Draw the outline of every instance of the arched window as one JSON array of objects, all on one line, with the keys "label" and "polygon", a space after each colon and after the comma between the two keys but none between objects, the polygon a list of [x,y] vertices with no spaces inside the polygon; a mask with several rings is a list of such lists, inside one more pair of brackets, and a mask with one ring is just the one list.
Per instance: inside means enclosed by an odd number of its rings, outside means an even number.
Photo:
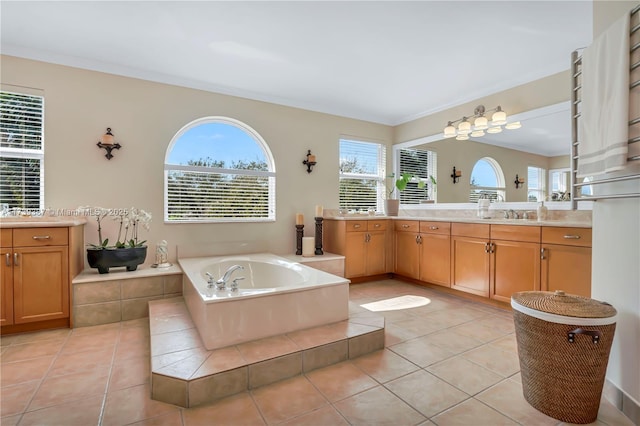
[{"label": "arched window", "polygon": [[485,157],[477,161],[472,170],[470,181],[470,202],[476,202],[481,197],[488,198],[493,201],[505,201],[505,182],[504,175],[498,163],[493,158]]},{"label": "arched window", "polygon": [[206,117],[194,121],[183,127],[173,138],[167,149],[165,157],[165,206],[164,213],[166,222],[254,222],[275,220],[275,164],[271,153],[267,144],[257,132],[242,122],[226,117]]}]

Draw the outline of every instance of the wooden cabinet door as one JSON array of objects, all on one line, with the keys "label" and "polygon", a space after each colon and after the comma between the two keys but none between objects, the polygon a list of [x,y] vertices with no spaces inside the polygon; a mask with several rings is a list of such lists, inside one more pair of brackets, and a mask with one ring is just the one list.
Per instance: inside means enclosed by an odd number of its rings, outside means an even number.
[{"label": "wooden cabinet door", "polygon": [[548,244],[542,246],[543,252],[542,257],[543,257],[541,269],[541,281],[542,290],[547,291],[563,290],[565,293],[578,295],[586,297],[591,297],[591,247],[585,247],[555,245]]},{"label": "wooden cabinet door", "polygon": [[451,238],[449,235],[430,234],[421,234],[420,264],[419,268],[420,272],[420,280],[423,281],[448,287],[450,286],[451,263],[451,248],[450,250]]},{"label": "wooden cabinet door", "polygon": [[396,232],[395,243],[395,257],[395,273],[410,278],[419,279],[419,269],[420,261],[418,239],[419,234],[411,232]]},{"label": "wooden cabinet door", "polygon": [[12,260],[13,251],[9,248],[2,248],[0,251],[1,256],[0,261],[0,281],[0,326],[9,325],[14,324],[13,305],[13,275]]},{"label": "wooden cabinet door", "polygon": [[510,304],[511,294],[521,291],[529,291],[540,290],[540,244],[528,242],[510,241],[493,241],[491,247],[491,280],[490,298]]},{"label": "wooden cabinet door", "polygon": [[13,267],[14,295],[14,319],[17,324],[69,317],[69,288],[68,265],[68,246],[49,246],[45,247],[13,248],[18,257]]},{"label": "wooden cabinet door", "polygon": [[367,263],[366,254],[366,232],[346,232],[345,239],[345,277],[348,278],[364,276],[366,275],[366,267]]},{"label": "wooden cabinet door", "polygon": [[489,297],[490,262],[488,248],[489,240],[459,236],[453,236],[451,242],[451,287],[455,289],[482,296]]},{"label": "wooden cabinet door", "polygon": [[366,271],[367,275],[375,275],[387,273],[386,268],[386,233],[382,231],[380,232],[369,232],[366,244]]}]

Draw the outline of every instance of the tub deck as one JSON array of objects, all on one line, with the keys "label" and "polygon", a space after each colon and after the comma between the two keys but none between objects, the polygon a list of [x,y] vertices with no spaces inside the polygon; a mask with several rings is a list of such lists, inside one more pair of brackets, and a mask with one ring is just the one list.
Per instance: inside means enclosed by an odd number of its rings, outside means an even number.
[{"label": "tub deck", "polygon": [[376,314],[365,317],[352,318],[342,321],[208,351],[203,343],[182,297],[149,302],[149,313],[151,348],[151,377],[152,399],[186,407],[192,407],[211,402],[250,389],[269,384],[323,367],[360,356],[384,348],[384,317]]}]

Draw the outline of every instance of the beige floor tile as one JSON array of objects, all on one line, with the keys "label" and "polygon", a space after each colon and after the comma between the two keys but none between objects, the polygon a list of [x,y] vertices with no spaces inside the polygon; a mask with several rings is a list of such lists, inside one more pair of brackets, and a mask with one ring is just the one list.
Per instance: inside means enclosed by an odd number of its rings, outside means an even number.
[{"label": "beige floor tile", "polygon": [[114,347],[109,345],[106,349],[102,349],[91,351],[66,353],[58,355],[51,369],[48,374],[48,377],[60,376],[68,374],[92,371],[101,367],[108,367],[112,364],[114,353]]},{"label": "beige floor tile", "polygon": [[430,335],[427,335],[398,344],[390,347],[390,350],[415,364],[419,365],[421,367],[425,367],[451,357],[455,355],[455,353],[439,346],[433,344],[431,341]]},{"label": "beige floor tile", "polygon": [[517,346],[517,341],[514,333],[511,333],[490,343],[491,346],[498,348],[505,351],[509,351],[517,355],[518,351]]},{"label": "beige floor tile", "polygon": [[115,329],[106,331],[94,334],[77,334],[73,333],[67,340],[61,351],[62,354],[76,353],[81,352],[91,352],[104,349],[115,346],[117,342],[119,333],[119,329]]},{"label": "beige floor tile", "polygon": [[118,323],[114,323],[84,327],[80,327],[72,329],[72,336],[91,335],[108,338],[113,337],[113,335],[118,335],[122,326],[120,322],[116,322]]},{"label": "beige floor tile", "polygon": [[248,367],[249,383],[249,389],[252,389],[267,385],[302,374],[302,351],[297,353],[291,354],[249,365]]},{"label": "beige floor tile", "polygon": [[506,378],[518,372],[520,369],[518,356],[511,351],[507,350],[503,350],[490,344],[485,345],[462,354],[463,357]]},{"label": "beige floor tile", "polygon": [[0,366],[0,382],[2,387],[19,384],[20,383],[36,380],[42,380],[49,369],[55,357],[52,354],[47,356],[20,361],[2,363]]},{"label": "beige floor tile", "polygon": [[443,361],[427,368],[428,371],[433,374],[452,385],[470,395],[474,395],[503,380],[503,377],[472,362],[462,357],[458,356]]},{"label": "beige floor tile", "polygon": [[439,346],[455,354],[461,353],[472,349],[481,346],[484,342],[473,337],[467,336],[451,329],[447,329],[442,331],[430,334],[428,340],[431,344]]},{"label": "beige floor tile", "polygon": [[1,335],[0,338],[0,347],[5,347],[10,345],[18,339],[19,339],[21,335],[17,334],[13,334],[15,335]]},{"label": "beige floor tile", "polygon": [[303,375],[251,391],[257,405],[264,418],[268,424],[272,424],[279,423],[321,407],[327,404],[327,401]]},{"label": "beige floor tile", "polygon": [[476,398],[519,423],[529,425],[556,425],[559,421],[543,414],[531,406],[525,399],[522,392],[522,385],[512,380],[507,379],[477,395]]},{"label": "beige floor tile", "polygon": [[109,384],[109,392],[128,387],[145,384],[148,384],[150,379],[150,364],[149,357],[145,355],[121,360],[115,363],[114,363]]},{"label": "beige floor tile", "polygon": [[439,331],[449,326],[439,321],[435,320],[426,319],[421,317],[412,317],[411,319],[395,322],[390,323],[401,328],[418,336],[422,336]]},{"label": "beige floor tile", "polygon": [[150,356],[150,342],[147,340],[143,341],[127,341],[118,343],[116,347],[114,359],[116,363],[117,362],[124,359],[145,355],[146,356]]},{"label": "beige floor tile", "polygon": [[476,322],[470,322],[451,328],[450,330],[462,335],[468,336],[485,343],[501,338],[510,333],[497,328],[493,327],[489,324],[485,323],[484,324]]},{"label": "beige floor tile", "polygon": [[150,389],[149,385],[140,385],[112,392],[107,395],[104,411],[102,424],[105,426],[116,425],[122,425],[156,417],[174,411],[179,411],[178,407],[168,404],[156,401],[150,399]]},{"label": "beige floor tile", "polygon": [[[148,322],[146,325],[142,326],[136,325],[122,326],[120,333],[119,344],[129,342],[148,341],[150,338],[150,334],[148,326]],[[143,318],[145,320],[149,321],[147,318]],[[130,321],[132,322],[136,320]]]},{"label": "beige floor tile", "polygon": [[385,320],[384,316],[373,313],[370,315],[366,315],[350,317],[348,320],[348,323],[365,325],[378,328],[383,328],[385,325]]},{"label": "beige floor tile", "polygon": [[469,398],[469,395],[457,389],[449,384],[422,369],[408,375],[392,381],[385,384],[385,387],[399,397],[405,402],[417,410],[426,417],[431,417]]},{"label": "beige floor tile", "polygon": [[331,402],[335,402],[378,385],[378,383],[358,368],[351,362],[344,362],[320,369],[307,374],[308,378],[319,391]]},{"label": "beige floor tile", "polygon": [[77,426],[94,425],[99,424],[99,420],[101,412],[104,396],[101,395],[88,398],[76,400],[42,409],[25,413],[19,425],[23,426],[60,425],[71,426]]},{"label": "beige floor tile", "polygon": [[2,363],[19,361],[57,354],[61,349],[65,341],[64,339],[56,339],[52,340],[48,340],[21,344],[12,344],[5,349],[2,354]]},{"label": "beige floor tile", "polygon": [[287,333],[287,337],[301,349],[306,349],[328,344],[347,337],[343,329],[330,325],[326,326],[322,326],[290,333]]},{"label": "beige floor tile", "polygon": [[182,414],[184,426],[223,425],[264,425],[265,423],[253,400],[249,394],[245,392],[226,398],[215,403],[194,408],[183,409]]},{"label": "beige floor tile", "polygon": [[[153,368],[153,372],[161,374],[170,377],[186,380],[196,376],[196,372],[200,369],[211,353],[207,351],[198,350],[191,352],[191,356],[184,357],[177,362],[173,362],[159,368]],[[182,355],[184,352],[180,350],[179,355]],[[173,355],[171,354],[160,355],[162,356]],[[203,377],[201,374],[197,377]]]},{"label": "beige floor tile", "polygon": [[110,367],[101,367],[91,371],[71,374],[47,378],[43,381],[28,407],[28,411],[31,411],[60,404],[95,395],[103,395],[106,391],[107,382],[109,377]]},{"label": "beige floor tile", "polygon": [[522,383],[522,380],[521,373],[519,372],[509,377],[509,379],[513,380],[519,383]]},{"label": "beige floor tile", "polygon": [[183,426],[183,422],[182,413],[179,411],[174,411],[155,417],[139,421],[140,422],[131,423],[130,426]]},{"label": "beige floor tile", "polygon": [[170,365],[183,362],[189,358],[194,356],[204,360],[211,354],[203,347],[201,348],[192,349],[174,352],[157,356],[153,356],[151,360],[151,367],[153,372],[159,372],[159,370]]},{"label": "beige floor tile", "polygon": [[237,345],[239,352],[246,362],[251,363],[259,362],[265,360],[299,351],[301,349],[290,338],[285,335],[279,335]]},{"label": "beige floor tile", "polygon": [[[618,426],[616,425],[610,425],[598,419],[594,422],[585,424],[581,424],[581,426]],[[577,424],[572,423],[568,423],[562,422],[557,425],[559,426],[573,426]]]},{"label": "beige floor tile", "polygon": [[26,409],[34,394],[40,385],[40,381],[33,381],[11,386],[3,387],[0,391],[1,392],[0,405],[0,416],[3,417],[23,413]]},{"label": "beige floor tile", "polygon": [[385,346],[388,347],[419,337],[419,334],[408,330],[395,324],[389,323],[385,325]]},{"label": "beige floor tile", "polygon": [[246,365],[246,363],[237,347],[229,347],[225,348],[209,351],[209,355],[191,377],[192,378],[198,378],[238,368]]},{"label": "beige floor tile", "polygon": [[48,330],[21,334],[15,335],[15,339],[13,340],[13,344],[29,343],[38,341],[49,340],[62,340],[66,338],[71,334],[71,330],[67,328],[62,329]]},{"label": "beige floor tile", "polygon": [[179,313],[160,316],[152,316],[149,320],[149,325],[153,335],[195,328],[194,324],[189,313]]},{"label": "beige floor tile", "polygon": [[505,312],[488,316],[477,321],[479,325],[489,326],[490,327],[506,333],[515,333],[515,326],[513,318],[511,312]]},{"label": "beige floor tile", "polygon": [[351,425],[415,425],[425,420],[425,417],[382,386],[378,386],[338,402],[334,404],[335,408],[342,414]]},{"label": "beige floor tile", "polygon": [[17,415],[1,417],[0,420],[0,424],[3,426],[17,426],[22,417],[22,414],[17,414]]},{"label": "beige floor tile", "polygon": [[384,383],[415,371],[419,369],[419,367],[396,354],[388,349],[384,349],[352,360],[355,365],[380,383]]},{"label": "beige floor tile", "polygon": [[479,425],[493,426],[506,425],[517,425],[517,423],[493,409],[476,400],[471,398],[452,408],[430,419],[439,426],[458,425],[462,426]]},{"label": "beige floor tile", "polygon": [[626,416],[621,412],[615,408],[615,406],[608,401],[602,397],[597,419],[604,422],[609,425],[622,426],[633,426],[633,422]]},{"label": "beige floor tile", "polygon": [[337,410],[331,406],[325,406],[323,407],[280,424],[283,426],[320,426],[327,425],[334,426],[349,425]]},{"label": "beige floor tile", "polygon": [[158,355],[189,349],[197,348],[203,346],[197,330],[195,329],[184,330],[176,332],[170,332],[152,336],[151,343],[153,353]]}]

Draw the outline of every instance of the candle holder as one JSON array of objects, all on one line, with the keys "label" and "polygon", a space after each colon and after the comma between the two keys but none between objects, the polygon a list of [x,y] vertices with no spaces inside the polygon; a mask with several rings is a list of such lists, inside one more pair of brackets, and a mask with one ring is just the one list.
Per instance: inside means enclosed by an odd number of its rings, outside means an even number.
[{"label": "candle holder", "polygon": [[323,239],[322,232],[322,226],[323,218],[321,217],[315,217],[315,255],[323,255],[322,243]]},{"label": "candle holder", "polygon": [[302,255],[302,245],[303,231],[304,225],[295,225],[296,227],[296,255]]}]

